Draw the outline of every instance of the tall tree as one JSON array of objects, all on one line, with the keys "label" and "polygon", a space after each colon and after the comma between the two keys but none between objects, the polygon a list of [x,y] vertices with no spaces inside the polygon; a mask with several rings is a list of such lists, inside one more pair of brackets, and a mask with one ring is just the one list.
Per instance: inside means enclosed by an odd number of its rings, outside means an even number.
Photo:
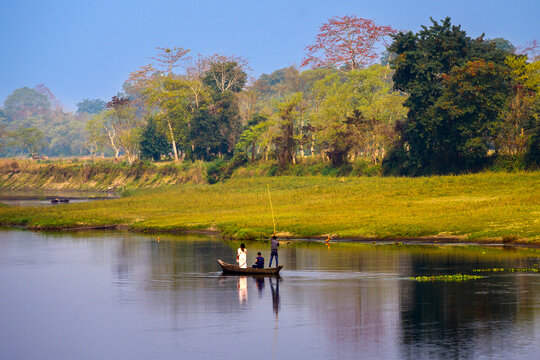
[{"label": "tall tree", "polygon": [[27,119],[31,117],[43,117],[49,113],[51,105],[47,97],[33,89],[26,87],[14,90],[13,93],[8,96],[4,102],[4,109],[8,123],[12,122],[16,122]]},{"label": "tall tree", "polygon": [[195,101],[190,87],[191,81],[183,78],[172,76],[160,76],[153,79],[143,91],[148,104],[154,106],[155,110],[152,115],[157,122],[163,124],[161,128],[166,129],[167,136],[172,145],[175,161],[179,161],[178,149],[182,151],[182,159],[185,155],[189,146],[187,137],[188,137],[190,122],[194,112],[197,107],[196,102],[200,100]]},{"label": "tall tree", "polygon": [[512,82],[512,87],[511,94],[504,116],[504,120],[496,142],[497,146],[497,150],[503,153],[518,154],[524,154],[530,142],[530,140],[540,124],[540,60],[530,62],[525,55],[513,55],[506,58],[506,64],[511,68]]},{"label": "tall tree", "polygon": [[402,121],[406,118],[407,110],[403,105],[406,95],[398,91],[392,91],[392,84],[390,80],[392,71],[381,65],[375,64],[366,69],[352,72],[348,75],[349,81],[354,84],[356,101],[356,108],[362,115],[355,127],[357,134],[354,150],[359,150],[364,155],[370,157],[372,163],[378,164],[396,139],[395,123]]},{"label": "tall tree", "polygon": [[46,85],[43,84],[39,84],[35,86],[34,90],[38,93],[43,95],[47,97],[48,101],[51,105],[53,109],[52,110],[57,113],[61,113],[63,110],[63,106],[59,99],[57,99],[55,95],[52,92]]},{"label": "tall tree", "polygon": [[87,129],[92,131],[94,137],[94,141],[98,142],[102,137],[106,137],[110,146],[113,150],[115,155],[117,159],[121,151],[124,151],[127,159],[131,165],[137,157],[139,143],[140,129],[140,120],[134,116],[134,110],[130,105],[129,99],[123,97],[113,96],[112,100],[105,104],[107,108],[100,113],[95,115]]},{"label": "tall tree", "polygon": [[239,115],[238,106],[234,93],[229,92],[219,93],[212,93],[212,101],[205,106],[198,109],[194,114],[190,128],[190,138],[192,142],[195,156],[208,160],[226,155],[232,155],[236,144],[242,131],[242,122]]},{"label": "tall tree", "polygon": [[343,71],[354,70],[370,64],[378,57],[377,46],[384,38],[391,34],[395,33],[395,30],[389,26],[382,26],[378,25],[372,20],[347,15],[342,17],[337,16],[330,18],[328,22],[322,25],[314,43],[304,48],[307,52],[302,62],[301,66],[310,66],[313,68],[324,67],[337,69]]},{"label": "tall tree", "polygon": [[187,54],[190,52],[190,49],[186,49],[179,47],[171,47],[173,48],[165,47],[157,47],[158,52],[157,56],[152,58],[152,59],[156,61],[159,67],[167,74],[172,74],[174,68],[180,66],[184,62],[188,60]]},{"label": "tall tree", "polygon": [[[91,117],[86,123],[86,139],[83,145],[93,157],[99,153],[103,156],[107,148],[112,148],[115,153],[115,158],[118,157],[119,149],[115,142],[116,132],[115,134],[114,128],[109,127],[106,123],[108,119],[106,118],[105,114],[108,110],[103,110],[103,111]],[[108,136],[112,134],[112,139]]]},{"label": "tall tree", "polygon": [[[471,90],[474,109],[462,109],[466,104],[465,97],[458,97],[460,104],[451,105],[451,94],[458,90],[458,85],[454,80],[461,77],[468,82],[465,86],[481,86],[487,89],[500,88],[504,83],[499,76],[504,77],[504,71],[500,71],[507,53],[494,47],[481,38],[470,39],[460,27],[452,25],[449,17],[439,23],[433,20],[430,28],[423,26],[419,33],[404,32],[394,35],[394,40],[389,50],[398,56],[392,62],[395,69],[393,77],[395,89],[410,94],[404,105],[409,109],[407,119],[402,128],[401,140],[384,162],[385,171],[394,173],[416,175],[420,174],[458,172],[466,169],[467,163],[462,161],[465,157],[477,164],[474,159],[485,158],[484,150],[489,140],[487,133],[480,137],[475,135],[477,145],[463,146],[463,138],[471,132],[478,135],[475,129],[477,122],[472,120],[471,116],[460,117],[460,130],[456,133],[452,125],[459,113],[453,111],[463,110],[468,113],[486,114],[493,110],[491,100],[495,100],[496,108],[500,105],[497,99],[488,98],[483,101],[475,96],[479,94]],[[497,76],[494,87],[477,81],[489,82],[493,80],[487,75],[492,69]],[[474,80],[473,69],[477,64],[480,77]],[[496,98],[498,94],[489,92]],[[445,98],[438,103],[444,94]]]},{"label": "tall tree", "polygon": [[443,91],[441,97],[435,102],[434,111],[435,130],[442,136],[436,141],[437,160],[445,164],[447,168],[457,170],[477,170],[487,158],[488,151],[493,142],[500,124],[509,93],[510,74],[506,66],[482,59],[467,62],[461,66],[455,66],[448,74],[443,77]]},{"label": "tall tree", "polygon": [[100,99],[83,99],[82,101],[76,104],[77,105],[77,109],[76,113],[79,114],[87,113],[88,114],[96,114],[100,112],[105,109],[105,105],[106,105],[105,101],[104,101]]},{"label": "tall tree", "polygon": [[273,117],[271,126],[274,134],[272,142],[275,145],[279,166],[283,168],[292,163],[296,163],[296,156],[298,141],[298,133],[299,115],[302,111],[301,105],[302,103],[302,93],[297,93],[287,97],[282,101],[276,104],[276,112]]},{"label": "tall tree", "polygon": [[43,132],[37,128],[33,127],[25,128],[27,127],[21,127],[14,131],[11,135],[17,145],[27,150],[30,156],[35,159],[39,158],[40,152],[45,145]]},{"label": "tall tree", "polygon": [[140,150],[142,159],[153,159],[154,161],[158,161],[161,159],[161,155],[166,155],[169,151],[169,145],[165,136],[160,132],[158,132],[156,123],[151,117],[143,130],[141,134],[140,143]]},{"label": "tall tree", "polygon": [[235,152],[235,156],[240,153],[241,154],[250,154],[250,161],[254,162],[263,139],[263,135],[268,129],[269,124],[266,117],[259,115],[254,115],[248,122],[246,127],[240,136],[236,145]]},{"label": "tall tree", "polygon": [[2,117],[1,114],[1,108],[0,110],[0,154],[1,154],[6,146],[8,141],[9,135],[8,131],[6,130],[6,126],[3,124],[1,124]]},{"label": "tall tree", "polygon": [[508,52],[506,53],[512,54],[516,51],[516,47],[509,41],[503,38],[493,38],[495,39],[490,39],[486,41],[499,49]]},{"label": "tall tree", "polygon": [[352,82],[348,82],[342,74],[334,73],[317,82],[314,89],[316,94],[318,106],[316,111],[313,112],[313,123],[317,136],[317,141],[322,148],[322,152],[329,157],[333,166],[339,166],[347,161],[347,156],[354,144],[354,128],[360,115],[353,116],[356,104],[356,100],[354,88]]},{"label": "tall tree", "polygon": [[204,70],[203,82],[215,91],[223,93],[228,91],[237,93],[241,91],[246,83],[247,79],[247,75],[246,71],[248,68],[247,60],[236,56],[227,56],[216,54],[204,58],[203,62],[205,71]]}]

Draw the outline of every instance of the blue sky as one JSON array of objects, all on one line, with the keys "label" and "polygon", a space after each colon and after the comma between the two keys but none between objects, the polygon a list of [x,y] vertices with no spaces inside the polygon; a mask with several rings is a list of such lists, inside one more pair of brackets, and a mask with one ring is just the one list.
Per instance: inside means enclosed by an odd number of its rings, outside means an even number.
[{"label": "blue sky", "polygon": [[76,110],[75,104],[85,98],[108,100],[119,91],[129,73],[150,62],[156,54],[156,47],[182,47],[204,55],[215,53],[242,56],[248,60],[254,76],[299,63],[304,53],[304,47],[313,41],[321,24],[333,16],[353,15],[374,20],[377,24],[388,25],[401,30],[419,31],[421,25],[430,25],[430,16],[437,20],[450,16],[453,24],[459,24],[473,38],[485,32],[487,38],[503,37],[517,46],[540,37],[538,18],[540,13],[540,0],[468,0],[441,1],[339,0],[324,1],[312,0],[287,1],[277,0],[226,1],[134,0],[72,0],[68,1],[52,0],[6,0],[0,2],[0,104],[15,89],[25,86],[32,87],[43,82],[70,110]]}]

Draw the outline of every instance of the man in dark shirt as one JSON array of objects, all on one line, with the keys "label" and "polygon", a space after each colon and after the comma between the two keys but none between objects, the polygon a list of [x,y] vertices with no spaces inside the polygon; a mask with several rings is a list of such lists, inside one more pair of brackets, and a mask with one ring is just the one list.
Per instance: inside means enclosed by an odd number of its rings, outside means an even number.
[{"label": "man in dark shirt", "polygon": [[260,268],[260,269],[264,268],[264,259],[261,255],[261,252],[258,252],[257,255],[258,255],[255,260],[255,264],[251,266],[253,267],[251,268]]}]

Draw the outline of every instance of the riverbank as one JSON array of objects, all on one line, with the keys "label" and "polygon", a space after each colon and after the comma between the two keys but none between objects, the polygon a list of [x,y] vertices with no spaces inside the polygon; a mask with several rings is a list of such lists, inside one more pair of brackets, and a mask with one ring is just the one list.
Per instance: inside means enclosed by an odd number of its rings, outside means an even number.
[{"label": "riverbank", "polygon": [[59,229],[103,227],[121,227],[133,231],[156,232],[212,231],[233,239],[266,239],[273,231],[272,216],[268,200],[267,183],[271,191],[277,231],[283,238],[321,238],[330,234],[335,238],[358,239],[366,241],[388,240],[405,241],[414,239],[440,241],[489,243],[540,244],[540,172],[486,173],[471,175],[416,178],[390,178],[372,177],[350,178],[312,177],[283,177],[235,179],[213,185],[199,184],[185,184],[154,189],[135,190],[122,199],[55,206],[49,209],[0,207],[0,224],[22,226],[32,229]]},{"label": "riverbank", "polygon": [[111,159],[99,159],[81,160],[75,159],[39,162],[30,160],[12,159],[2,159],[0,163],[0,190],[56,190],[118,192],[135,189],[150,188],[187,183],[201,184],[206,183],[206,165],[201,162],[176,164],[172,162],[155,164],[144,162],[138,162],[131,166],[123,162],[116,162]]}]

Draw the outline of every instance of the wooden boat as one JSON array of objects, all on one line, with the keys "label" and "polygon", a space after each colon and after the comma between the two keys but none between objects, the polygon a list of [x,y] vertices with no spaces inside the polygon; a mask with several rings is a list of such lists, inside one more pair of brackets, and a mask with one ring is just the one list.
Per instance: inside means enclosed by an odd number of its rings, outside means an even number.
[{"label": "wooden boat", "polygon": [[57,199],[52,199],[51,202],[52,204],[65,203],[69,203],[70,199],[63,199],[55,198]]},{"label": "wooden boat", "polygon": [[279,275],[279,271],[284,267],[281,265],[274,268],[265,268],[261,269],[248,267],[249,268],[241,268],[237,265],[231,264],[225,262],[220,259],[217,260],[221,267],[224,274],[248,275]]}]

